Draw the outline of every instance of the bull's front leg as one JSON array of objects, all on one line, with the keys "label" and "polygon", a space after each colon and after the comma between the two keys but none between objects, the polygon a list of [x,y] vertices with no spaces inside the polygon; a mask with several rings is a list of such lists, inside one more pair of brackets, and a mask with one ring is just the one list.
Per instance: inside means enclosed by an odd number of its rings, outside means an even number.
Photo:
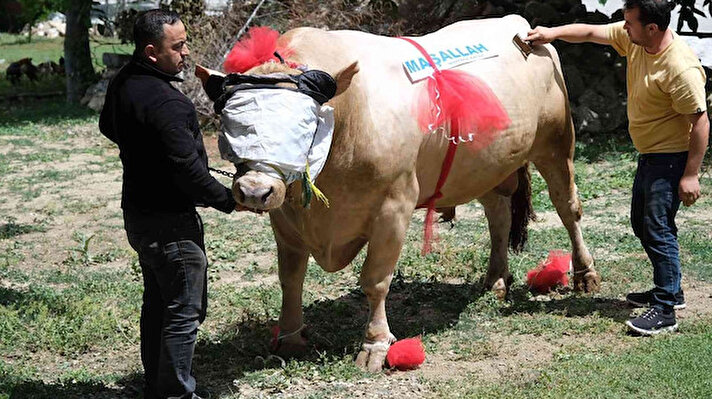
[{"label": "bull's front leg", "polygon": [[304,354],[307,349],[307,343],[302,334],[304,328],[302,302],[303,284],[306,272],[309,254],[304,245],[297,239],[298,235],[283,231],[288,228],[286,224],[280,223],[279,219],[280,215],[275,215],[279,211],[270,213],[278,251],[278,272],[282,293],[282,304],[279,322],[279,332],[272,344],[272,349],[276,354],[286,357],[298,356]]},{"label": "bull's front leg", "polygon": [[382,369],[389,347],[396,339],[390,331],[386,314],[385,302],[393,275],[394,269],[400,254],[412,213],[416,202],[399,199],[386,199],[379,215],[372,223],[372,230],[369,240],[367,256],[360,277],[360,284],[367,297],[369,305],[369,317],[366,325],[364,342],[361,350],[356,359],[357,365],[371,372],[377,372]]}]

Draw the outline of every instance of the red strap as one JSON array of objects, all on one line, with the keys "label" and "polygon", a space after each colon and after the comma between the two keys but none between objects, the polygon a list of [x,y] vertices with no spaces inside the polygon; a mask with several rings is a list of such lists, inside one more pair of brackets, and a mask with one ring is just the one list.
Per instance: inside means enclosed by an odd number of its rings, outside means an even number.
[{"label": "red strap", "polygon": [[434,61],[424,48],[418,43],[414,40],[410,38],[404,37],[399,37],[399,38],[408,42],[412,45],[418,49],[428,62],[433,69],[436,74],[440,73],[440,71],[437,67]]},{"label": "red strap", "polygon": [[[441,190],[446,181],[452,166],[457,148],[456,141],[456,134],[455,129],[450,129],[450,138],[447,152],[441,167],[441,172],[433,195],[427,199],[425,203],[417,206],[418,209],[427,208],[424,226],[425,230],[424,237],[424,241],[422,253],[425,254],[429,253],[431,248],[430,243],[432,236],[433,223],[435,208],[435,201],[442,197]],[[419,50],[433,69],[435,74],[440,74],[441,72],[436,66],[435,62],[423,47],[413,39],[405,37],[398,37],[408,42]]]}]

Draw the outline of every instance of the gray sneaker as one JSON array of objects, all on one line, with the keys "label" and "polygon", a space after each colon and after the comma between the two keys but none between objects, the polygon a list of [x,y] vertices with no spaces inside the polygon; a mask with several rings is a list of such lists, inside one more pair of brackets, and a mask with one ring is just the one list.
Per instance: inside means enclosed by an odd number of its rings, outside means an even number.
[{"label": "gray sneaker", "polygon": [[[644,292],[639,292],[629,293],[626,297],[626,302],[636,307],[647,307],[651,306],[652,301],[653,297],[653,290],[649,290]],[[674,310],[681,310],[686,308],[686,304],[682,288],[678,293],[675,294],[675,298],[676,302],[674,306]]]}]

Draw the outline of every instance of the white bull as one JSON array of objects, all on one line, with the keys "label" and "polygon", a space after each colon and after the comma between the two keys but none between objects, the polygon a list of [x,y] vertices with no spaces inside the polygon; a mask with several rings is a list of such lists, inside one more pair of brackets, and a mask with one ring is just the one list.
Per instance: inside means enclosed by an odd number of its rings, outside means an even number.
[{"label": "white bull", "polygon": [[[361,272],[360,283],[368,299],[370,310],[363,346],[357,358],[358,364],[373,371],[381,369],[388,348],[394,339],[387,322],[385,300],[413,212],[433,194],[448,145],[446,134],[425,134],[419,129],[413,113],[413,102],[423,82],[412,83],[404,72],[403,62],[413,55],[413,47],[403,40],[353,31],[329,31],[299,27],[284,34],[279,42],[294,51],[289,60],[328,72],[337,78],[338,92],[329,104],[335,108],[335,128],[332,147],[326,164],[316,183],[330,200],[330,208],[314,200],[309,210],[301,205],[301,184],[289,184],[254,170],[242,170],[232,183],[236,201],[251,209],[268,210],[278,248],[279,276],[283,293],[282,308],[279,324],[282,335],[279,351],[288,353],[303,349],[306,343],[298,332],[303,326],[302,291],[309,254],[325,271],[334,272],[346,267],[368,242],[367,256]],[[581,234],[580,223],[582,211],[576,191],[573,168],[574,134],[565,85],[556,51],[549,45],[536,47],[527,58],[511,43],[512,37],[529,29],[528,23],[518,15],[504,18],[461,22],[446,27],[419,40],[430,42],[455,43],[465,38],[487,41],[499,50],[497,57],[476,61],[457,67],[479,77],[489,84],[509,114],[512,123],[493,143],[476,153],[460,148],[436,206],[442,209],[478,199],[483,205],[489,224],[492,245],[490,263],[485,283],[500,295],[506,293],[508,279],[507,246],[511,221],[510,198],[499,193],[511,194],[518,171],[531,160],[547,182],[551,199],[571,238],[575,290],[598,291],[600,280]],[[261,74],[276,72],[300,73],[283,65],[270,63],[255,68],[248,73]]]}]

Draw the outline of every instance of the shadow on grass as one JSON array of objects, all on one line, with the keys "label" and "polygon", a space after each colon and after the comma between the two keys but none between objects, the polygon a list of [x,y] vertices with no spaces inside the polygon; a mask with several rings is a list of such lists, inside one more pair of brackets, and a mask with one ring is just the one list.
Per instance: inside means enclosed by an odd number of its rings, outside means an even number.
[{"label": "shadow on grass", "polygon": [[[387,310],[392,333],[400,339],[425,333],[432,334],[451,328],[458,321],[460,314],[473,300],[482,295],[481,285],[463,284],[450,284],[435,282],[405,282],[394,278],[387,302]],[[220,342],[208,342],[198,345],[196,351],[195,370],[198,380],[206,385],[213,395],[231,392],[232,382],[250,372],[269,367],[279,367],[279,360],[268,359],[271,327],[276,324],[276,320],[251,321],[247,320],[227,329],[233,333],[224,334]],[[365,295],[359,290],[354,290],[334,300],[322,300],[314,303],[304,309],[304,321],[308,324],[307,333],[310,349],[300,360],[304,362],[324,363],[322,359],[356,355],[362,342],[364,329],[368,314],[368,308]]]},{"label": "shadow on grass", "polygon": [[630,306],[623,300],[612,298],[604,298],[573,294],[560,299],[555,299],[543,302],[527,300],[527,296],[528,288],[524,286],[515,287],[511,290],[512,306],[501,310],[502,316],[510,316],[518,314],[534,314],[549,313],[563,315],[567,317],[584,317],[596,313],[602,317],[611,319],[615,321],[622,322],[628,320],[631,312]]},{"label": "shadow on grass", "polygon": [[76,104],[68,104],[63,97],[55,97],[46,99],[30,99],[7,101],[0,101],[0,131],[4,127],[12,127],[12,125],[21,125],[27,123],[38,123],[50,125],[54,125],[66,121],[78,119],[85,119],[97,114],[96,112],[84,106]]},{"label": "shadow on grass", "polygon": [[0,372],[0,397],[3,397],[3,393],[8,394],[10,399],[56,399],[60,398],[67,399],[130,399],[141,397],[143,378],[142,374],[132,373],[115,382],[115,387],[109,387],[106,383],[99,381],[65,381],[45,382],[38,380],[13,381],[13,377]]},{"label": "shadow on grass", "polygon": [[46,232],[46,227],[41,224],[30,224],[16,223],[16,221],[11,219],[6,223],[0,224],[0,239],[7,239],[15,237],[20,235],[29,233],[34,232]]}]

